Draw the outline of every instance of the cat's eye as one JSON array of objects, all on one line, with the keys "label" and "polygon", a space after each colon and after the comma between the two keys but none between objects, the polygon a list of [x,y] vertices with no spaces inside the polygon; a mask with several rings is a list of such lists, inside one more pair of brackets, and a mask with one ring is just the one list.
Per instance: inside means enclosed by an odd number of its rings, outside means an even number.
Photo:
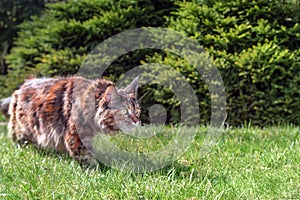
[{"label": "cat's eye", "polygon": [[122,111],[121,109],[122,114],[124,115],[128,114],[128,113],[127,109],[123,109]]}]

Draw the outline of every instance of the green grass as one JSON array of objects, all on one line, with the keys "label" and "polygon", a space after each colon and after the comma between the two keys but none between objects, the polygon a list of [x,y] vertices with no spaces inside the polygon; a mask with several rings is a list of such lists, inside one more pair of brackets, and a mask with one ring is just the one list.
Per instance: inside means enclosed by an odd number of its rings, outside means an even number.
[{"label": "green grass", "polygon": [[201,127],[196,130],[198,134],[188,150],[176,161],[170,166],[157,171],[137,174],[122,170],[118,170],[103,166],[94,170],[85,170],[80,168],[76,162],[66,156],[58,155],[54,153],[37,150],[30,146],[19,148],[7,138],[5,127],[1,127],[0,133],[0,199],[300,199],[300,127],[282,126],[262,129],[256,128],[229,129],[214,148],[204,157],[199,157],[199,150],[203,138],[200,134],[207,129]]},{"label": "green grass", "polygon": [[0,122],[5,122],[5,118],[0,112]]}]

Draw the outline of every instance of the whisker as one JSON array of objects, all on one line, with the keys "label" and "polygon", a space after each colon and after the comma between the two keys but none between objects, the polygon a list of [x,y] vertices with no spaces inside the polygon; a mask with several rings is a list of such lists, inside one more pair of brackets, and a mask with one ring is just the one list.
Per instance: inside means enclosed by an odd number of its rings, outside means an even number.
[{"label": "whisker", "polygon": [[149,91],[145,93],[145,95],[144,93],[142,97],[137,100],[138,103],[140,103],[145,96],[151,92]]}]

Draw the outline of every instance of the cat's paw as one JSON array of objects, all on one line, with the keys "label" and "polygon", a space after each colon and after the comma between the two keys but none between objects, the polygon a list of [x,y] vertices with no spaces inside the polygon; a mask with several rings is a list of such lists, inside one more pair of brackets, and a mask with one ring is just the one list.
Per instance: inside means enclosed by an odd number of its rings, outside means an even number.
[{"label": "cat's paw", "polygon": [[82,158],[80,158],[79,162],[82,167],[88,169],[92,168],[96,168],[99,164],[98,160],[91,156],[86,156]]}]

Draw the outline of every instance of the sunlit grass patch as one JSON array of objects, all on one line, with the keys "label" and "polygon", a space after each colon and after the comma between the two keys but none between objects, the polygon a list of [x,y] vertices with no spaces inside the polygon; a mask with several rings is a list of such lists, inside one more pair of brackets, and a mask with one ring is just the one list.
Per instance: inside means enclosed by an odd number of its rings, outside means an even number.
[{"label": "sunlit grass patch", "polygon": [[[127,170],[116,169],[100,165],[98,169],[89,170],[83,169],[73,160],[67,156],[63,156],[52,152],[38,150],[32,146],[18,147],[5,134],[0,134],[0,199],[138,199],[258,199],[299,199],[300,183],[300,127],[286,126],[281,126],[262,129],[256,128],[228,129],[216,144],[206,156],[201,156],[200,151],[204,137],[201,133],[206,133],[207,128],[203,127],[196,128],[197,134],[187,150],[169,166],[153,172],[133,173]],[[157,149],[163,146],[155,140],[146,142],[150,147],[145,149],[140,146],[146,152]],[[118,146],[122,148],[122,141],[113,138]],[[165,136],[157,134],[156,138],[164,140]],[[139,139],[130,143],[134,146],[139,144]],[[167,141],[173,140],[174,136],[166,136]],[[0,127],[0,133],[6,132],[5,127]],[[134,151],[134,147],[128,146],[127,150]],[[123,136],[127,143],[129,136]],[[167,130],[176,132],[173,127]],[[150,145],[154,145],[152,150]]]}]

